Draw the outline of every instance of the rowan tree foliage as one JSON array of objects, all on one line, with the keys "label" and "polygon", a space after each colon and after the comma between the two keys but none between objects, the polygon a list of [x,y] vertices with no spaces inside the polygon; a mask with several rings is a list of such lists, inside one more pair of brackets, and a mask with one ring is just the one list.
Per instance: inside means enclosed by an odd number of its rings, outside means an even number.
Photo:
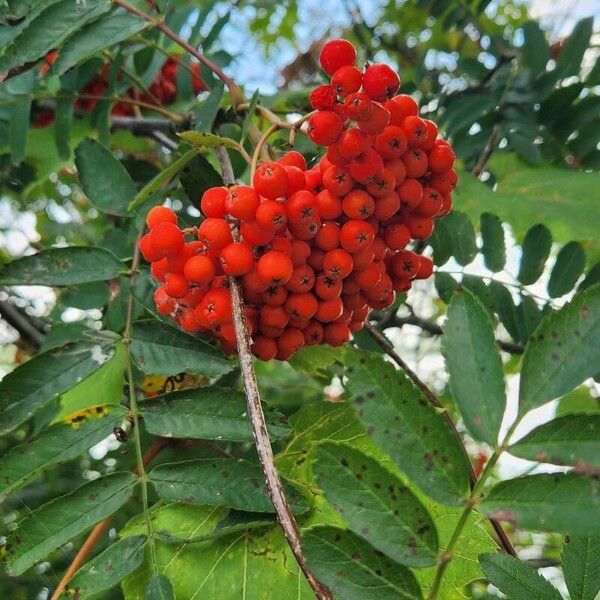
[{"label": "rowan tree foliage", "polygon": [[[559,32],[531,17],[527,4],[510,0],[422,0],[322,3],[300,0],[281,3],[169,0],[0,0],[0,174],[2,366],[0,389],[1,598],[254,599],[336,598],[340,600],[431,599],[594,600],[600,591],[600,247],[598,243],[600,169],[600,72],[594,14]],[[297,224],[289,215],[311,215],[312,204],[290,190],[318,188],[325,180],[345,198],[340,207],[327,195],[328,220]],[[409,94],[455,152],[458,181],[451,198],[453,157],[445,143],[422,145],[420,119],[405,123]],[[400,193],[401,207],[377,189],[398,181],[399,169],[426,192],[428,206],[417,213],[414,186]],[[345,158],[325,149],[349,131],[339,99],[355,110]],[[358,51],[353,72],[347,44],[319,63],[319,53],[330,38],[347,38]],[[202,323],[185,314],[190,292],[204,298],[213,285]],[[260,240],[272,222],[302,242],[286,254],[285,238]],[[376,182],[367,172],[382,150],[387,168]],[[184,237],[198,261],[177,268]],[[259,291],[243,279],[254,267],[269,284]],[[378,118],[404,129],[381,140]],[[251,60],[261,74],[258,89],[246,71]],[[404,95],[400,111],[386,104],[395,93]],[[320,164],[335,170],[311,185]],[[281,289],[297,267],[297,289]],[[376,238],[381,253],[359,253]],[[316,273],[315,295],[302,291]]]}]

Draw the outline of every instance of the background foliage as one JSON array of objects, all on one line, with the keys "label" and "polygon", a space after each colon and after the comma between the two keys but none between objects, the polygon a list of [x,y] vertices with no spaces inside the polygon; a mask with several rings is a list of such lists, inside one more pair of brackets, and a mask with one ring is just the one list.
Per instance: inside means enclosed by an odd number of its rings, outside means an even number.
[{"label": "background foliage", "polygon": [[[598,244],[600,170],[600,66],[593,14],[559,28],[561,20],[537,21],[527,4],[510,0],[421,0],[319,3],[307,0],[272,2],[157,1],[152,12],[245,86],[251,107],[235,112],[230,94],[204,66],[200,76],[210,90],[194,97],[187,69],[194,61],[155,27],[107,1],[0,1],[0,72],[10,74],[0,85],[0,251],[4,265],[0,272],[4,378],[0,383],[0,496],[2,515],[2,598],[48,598],[92,526],[112,515],[91,559],[68,585],[84,598],[170,598],[172,585],[178,598],[312,598],[275,521],[254,450],[237,364],[206,341],[174,329],[152,310],[150,277],[145,266],[132,278],[133,249],[148,208],[165,200],[191,225],[203,190],[222,181],[212,145],[227,143],[237,178],[247,176],[247,166],[235,148],[251,149],[248,126],[267,127],[254,108],[257,101],[281,115],[307,112],[306,90],[323,79],[315,60],[322,38],[343,33],[359,46],[363,60],[383,60],[400,68],[404,91],[418,97],[424,113],[439,122],[460,157],[461,178],[453,211],[421,250],[433,256],[437,273],[384,313],[373,315],[373,325],[435,393],[444,410],[407,374],[384,359],[381,346],[367,334],[357,335],[354,347],[306,349],[288,363],[256,364],[277,463],[302,530],[304,550],[313,571],[341,598],[422,598],[435,586],[438,556],[444,548],[453,556],[441,580],[438,598],[522,598],[594,600],[600,579],[600,414],[596,378],[600,372],[600,248]],[[146,92],[170,54],[181,57],[175,101],[166,106],[138,107],[130,90]],[[138,434],[141,447],[161,450],[148,469],[149,514],[134,470]],[[500,551],[488,515],[501,520],[522,561]],[[132,432],[128,381],[139,398],[140,428]],[[106,88],[93,99],[88,84],[102,72]],[[124,98],[133,98],[131,114],[114,114],[113,107]],[[475,511],[463,509],[466,497],[486,495]],[[299,135],[295,145],[310,157],[317,149]],[[43,73],[44,56],[56,48],[60,58]],[[486,469],[471,493],[471,463],[477,477]],[[149,2],[131,2],[150,14]],[[446,419],[458,424],[458,439]],[[41,128],[49,111],[55,120]],[[283,135],[273,146],[287,148]],[[155,536],[148,539],[147,516]]]}]

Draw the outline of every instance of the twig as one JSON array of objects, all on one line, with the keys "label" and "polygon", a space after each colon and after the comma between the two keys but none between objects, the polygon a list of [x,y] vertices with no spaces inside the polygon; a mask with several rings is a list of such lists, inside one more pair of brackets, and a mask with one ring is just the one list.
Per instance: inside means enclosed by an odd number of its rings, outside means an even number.
[{"label": "twig", "polygon": [[[446,408],[435,394],[430,389],[406,363],[395,350],[392,345],[382,333],[367,322],[365,326],[366,330],[387,355],[391,357],[428,399],[433,406],[440,409],[447,423],[463,449],[465,448],[459,433]],[[516,557],[516,551],[506,533],[499,522],[495,519],[489,518],[490,522],[498,537],[500,544],[507,553]],[[477,478],[467,455],[469,467],[469,476],[471,488],[474,489],[477,482]]]},{"label": "twig", "polygon": [[472,175],[479,177],[485,168],[495,149],[500,135],[501,126],[497,123],[493,126],[492,131],[482,152],[476,164],[472,170]]},{"label": "twig", "polygon": [[[238,281],[235,277],[229,277],[229,281],[232,301],[233,318],[239,359],[253,434],[258,455],[268,488],[269,495],[285,537],[300,567],[317,598],[321,600],[333,600],[333,596],[325,586],[319,582],[309,568],[302,553],[299,530],[282,487],[281,481],[274,463],[274,458],[263,411],[250,346],[250,336],[244,304]],[[218,156],[221,163],[224,182],[228,186],[234,183],[232,167],[225,149],[221,147],[218,151]],[[239,241],[239,234],[236,228],[233,232],[234,240]]]},{"label": "twig", "polygon": [[0,316],[19,333],[20,337],[30,346],[35,350],[39,349],[44,340],[44,335],[27,317],[26,313],[21,312],[16,306],[7,301],[0,301]]},{"label": "twig", "polygon": [[[112,522],[113,516],[111,515],[96,525],[90,533],[72,561],[57,586],[50,600],[58,600],[60,596],[65,590],[69,581],[85,562],[95,546],[100,540]],[[162,449],[168,444],[168,440],[161,438],[157,438],[143,456],[143,461],[144,466],[148,466]],[[137,466],[132,472],[138,473]]]}]

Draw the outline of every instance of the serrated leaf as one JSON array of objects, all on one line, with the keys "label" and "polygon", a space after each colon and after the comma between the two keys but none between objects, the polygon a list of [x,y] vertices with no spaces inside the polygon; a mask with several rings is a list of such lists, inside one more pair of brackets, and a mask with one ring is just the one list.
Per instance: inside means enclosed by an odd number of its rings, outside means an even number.
[{"label": "serrated leaf", "polygon": [[71,246],[60,248],[52,248],[30,255],[18,258],[3,266],[0,270],[0,285],[35,285],[60,286],[107,280],[118,277],[125,269],[124,263],[108,250],[99,247],[79,246]]},{"label": "serrated leaf", "polygon": [[75,151],[75,163],[77,167],[84,192],[97,209],[103,212],[114,215],[126,215],[128,205],[136,195],[137,190],[133,180],[123,165],[106,146],[90,138],[86,138],[77,147]]},{"label": "serrated leaf", "polygon": [[220,82],[214,86],[205,100],[200,103],[194,108],[195,128],[198,132],[210,132],[214,123],[222,99],[224,94],[224,85]]},{"label": "serrated leaf", "polygon": [[153,194],[157,192],[183,169],[187,163],[200,153],[200,148],[193,148],[183,154],[168,166],[162,170],[145,186],[140,190],[132,201],[128,204],[128,210],[131,211],[137,208],[146,202]]},{"label": "serrated leaf", "polygon": [[518,280],[525,285],[529,285],[535,283],[542,274],[551,249],[552,241],[552,235],[546,226],[542,224],[538,224],[529,229],[526,234],[522,246],[522,256],[518,276]]},{"label": "serrated leaf", "polygon": [[6,71],[16,66],[25,64],[36,60],[55,48],[59,48],[66,39],[86,24],[102,15],[110,9],[111,3],[107,0],[98,0],[94,2],[81,3],[74,0],[63,0],[57,3],[51,3],[21,30],[0,58],[0,71]]},{"label": "serrated leaf", "polygon": [[345,600],[363,600],[367,598],[377,598],[377,600],[420,600],[422,595],[419,585],[411,571],[396,563],[380,553],[358,536],[351,532],[340,528],[325,526],[308,529],[302,536],[302,546],[304,554],[311,569],[318,579],[339,597]]},{"label": "serrated leaf", "polygon": [[154,574],[150,580],[144,594],[144,600],[175,600],[174,590],[170,581],[166,576],[159,574]]},{"label": "serrated leaf", "polygon": [[[274,509],[268,494],[261,467],[236,459],[222,458],[224,459],[197,459],[176,463],[163,464],[155,468],[149,473],[149,477],[159,496],[165,500],[178,501],[195,504],[217,506],[225,506],[245,511],[273,513]],[[303,513],[309,508],[307,502],[296,488],[284,481],[283,485],[290,505],[294,512]]]},{"label": "serrated leaf", "polygon": [[97,21],[86,26],[75,33],[60,50],[59,57],[51,67],[50,74],[61,75],[74,66],[90,57],[105,48],[113,46],[126,39],[148,26],[148,22],[118,7],[112,13]]},{"label": "serrated leaf", "polygon": [[583,272],[585,267],[586,259],[585,252],[580,243],[574,241],[563,246],[559,252],[555,263],[551,272],[547,288],[550,298],[556,298],[562,296],[572,290]]},{"label": "serrated leaf", "polygon": [[54,128],[55,136],[55,141],[59,157],[65,161],[69,159],[71,154],[71,133],[73,121],[74,107],[74,99],[70,97],[57,99]]},{"label": "serrated leaf", "polygon": [[600,533],[600,480],[571,472],[563,473],[532,475],[500,482],[492,488],[482,504],[482,508],[485,513],[500,520],[510,521],[520,528],[542,531],[550,531],[566,534],[581,535],[589,533]]},{"label": "serrated leaf", "polygon": [[114,428],[122,422],[127,411],[120,407],[98,407],[98,411],[91,414],[89,418],[70,424],[56,424],[41,432],[38,436],[12,448],[4,454],[0,463],[0,501],[4,500],[8,495],[22,487],[48,467],[74,459],[112,433]]},{"label": "serrated leaf", "polygon": [[188,131],[177,134],[179,137],[191,144],[200,148],[215,147],[222,146],[226,148],[234,149],[238,149],[238,143],[230,138],[218,136],[210,133],[195,131]]},{"label": "serrated leaf", "polygon": [[515,557],[504,554],[482,554],[480,558],[480,564],[489,581],[512,600],[562,600],[562,597],[556,589],[533,568]]},{"label": "serrated leaf", "polygon": [[536,21],[528,21],[523,25],[524,43],[521,51],[523,64],[528,67],[534,76],[545,70],[547,62],[550,58],[550,50],[544,33]]},{"label": "serrated leaf", "polygon": [[131,348],[133,357],[136,364],[144,373],[169,376],[184,372],[209,376],[220,376],[232,370],[234,365],[205,340],[185,333],[168,324],[153,320],[143,320],[135,323],[133,328]]},{"label": "serrated leaf", "polygon": [[429,514],[423,505],[401,481],[373,458],[347,445],[323,443],[314,450],[312,468],[318,484],[328,501],[346,522],[351,530],[393,560],[406,566],[419,568],[435,564],[438,550],[437,532]]},{"label": "serrated leaf", "polygon": [[248,132],[250,126],[255,113],[256,107],[258,103],[260,95],[260,90],[256,89],[251,98],[246,116],[245,117],[242,125],[242,129],[239,143],[243,145],[246,139]]},{"label": "serrated leaf", "polygon": [[69,494],[55,499],[35,510],[19,522],[18,527],[6,537],[5,556],[11,574],[20,575],[48,554],[117,510],[127,501],[138,478],[130,473],[113,473],[84,484]]},{"label": "serrated leaf", "polygon": [[596,284],[577,295],[571,302],[544,318],[526,347],[523,358],[519,396],[521,413],[567,393],[576,387],[586,379],[600,373],[600,354],[598,342],[600,338],[600,285]]},{"label": "serrated leaf", "polygon": [[575,465],[579,471],[600,467],[600,414],[573,414],[559,417],[538,427],[510,446],[508,450],[513,455],[529,460],[562,465]]},{"label": "serrated leaf", "polygon": [[99,368],[114,351],[113,345],[102,345],[89,342],[78,342],[39,355],[21,365],[4,377],[0,384],[0,434],[8,433],[23,423],[39,410]]},{"label": "serrated leaf", "polygon": [[563,548],[562,561],[562,568],[567,587],[572,598],[578,600],[596,600],[600,591],[600,535],[593,535],[571,536],[566,538]]},{"label": "serrated leaf", "polygon": [[506,405],[506,395],[502,363],[495,341],[493,324],[487,309],[467,290],[459,290],[454,293],[448,309],[448,318],[444,327],[442,346],[449,375],[449,382],[452,395],[458,406],[468,431],[476,440],[486,442],[495,448]]},{"label": "serrated leaf", "polygon": [[9,129],[9,139],[11,151],[11,157],[13,165],[19,165],[24,159],[27,147],[27,141],[30,124],[30,117],[32,101],[29,96],[23,96],[14,103],[10,116]]},{"label": "serrated leaf", "polygon": [[450,430],[443,417],[405,375],[398,371],[380,355],[354,351],[348,352],[346,389],[359,418],[376,444],[389,455],[397,466],[410,477],[413,482],[429,495],[440,502],[452,505],[461,504],[468,494],[469,483],[468,478],[469,467],[464,449]]},{"label": "serrated leaf", "polygon": [[144,557],[144,552],[147,541],[146,536],[135,536],[121,539],[113,543],[106,549],[78,570],[68,584],[66,593],[72,593],[80,600],[85,600],[120,584],[122,580],[140,566]]},{"label": "serrated leaf", "polygon": [[[231,388],[214,386],[174,392],[143,403],[140,408],[146,431],[164,437],[203,439],[243,442],[252,442],[253,438],[247,413],[247,407],[244,392]],[[289,434],[290,429],[285,423],[283,415],[267,406],[263,406],[269,434],[272,439],[282,438]]]},{"label": "serrated leaf", "polygon": [[494,214],[483,212],[480,218],[480,226],[482,241],[482,246],[481,251],[483,255],[485,265],[490,271],[495,272],[502,271],[506,263],[506,254],[504,230],[501,219]]}]

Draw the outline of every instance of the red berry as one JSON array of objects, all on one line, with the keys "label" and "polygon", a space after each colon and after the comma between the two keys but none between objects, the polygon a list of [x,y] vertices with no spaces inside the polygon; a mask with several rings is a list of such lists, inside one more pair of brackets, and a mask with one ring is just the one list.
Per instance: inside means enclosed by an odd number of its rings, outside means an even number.
[{"label": "red berry", "polygon": [[279,158],[277,162],[285,166],[293,166],[298,168],[303,171],[306,171],[307,167],[306,159],[304,157],[300,152],[294,150],[286,153]]},{"label": "red berry", "polygon": [[352,65],[341,66],[332,76],[331,82],[336,94],[339,96],[346,96],[352,93],[358,92],[361,88],[363,76],[360,70],[356,67]]},{"label": "red berry", "polygon": [[309,96],[310,105],[315,109],[320,110],[332,110],[337,103],[336,92],[333,86],[329,85],[321,85],[312,90]]},{"label": "red berry", "polygon": [[397,223],[387,227],[384,237],[385,243],[390,250],[399,250],[404,248],[410,241],[411,237],[411,233],[408,227],[402,223]]},{"label": "red berry", "polygon": [[267,198],[274,199],[287,196],[289,186],[289,178],[285,169],[281,164],[273,162],[264,162],[257,168],[252,180],[253,186],[258,194]]},{"label": "red berry", "polygon": [[319,60],[322,69],[329,75],[333,75],[340,67],[355,64],[357,57],[356,51],[354,47],[349,41],[341,39],[335,39],[327,42],[324,46],[320,53]]},{"label": "red berry", "polygon": [[188,259],[184,267],[184,276],[190,281],[196,283],[209,283],[215,276],[216,271],[214,261],[209,257],[205,255],[196,255]]},{"label": "red berry", "polygon": [[223,218],[226,213],[226,199],[228,195],[228,189],[224,187],[213,187],[206,190],[202,196],[200,204],[201,210],[206,217],[210,217]]},{"label": "red berry", "polygon": [[147,226],[151,229],[160,223],[167,222],[177,225],[177,216],[175,212],[171,209],[167,207],[163,206],[154,206],[148,213],[146,220]]},{"label": "red berry", "polygon": [[297,319],[309,319],[316,313],[318,306],[318,302],[314,295],[308,291],[304,293],[293,293],[289,295],[285,303],[284,308],[291,317]]},{"label": "red berry", "polygon": [[391,98],[399,88],[400,84],[400,80],[398,75],[392,68],[385,64],[374,64],[367,67],[364,74],[363,81],[363,90],[373,99],[378,100]]},{"label": "red berry", "polygon": [[407,148],[407,144],[408,144],[405,132],[401,127],[394,125],[389,125],[376,138],[374,147],[380,154],[384,158],[397,158],[403,155]]},{"label": "red berry", "polygon": [[260,360],[265,361],[273,359],[277,352],[277,345],[274,339],[273,339],[260,335],[253,338],[252,351]]},{"label": "red berry", "polygon": [[163,257],[173,256],[182,250],[185,242],[183,233],[178,226],[171,222],[163,221],[154,225],[150,233],[150,237],[152,248]]},{"label": "red berry", "polygon": [[323,260],[323,271],[327,274],[335,278],[343,279],[349,275],[353,267],[353,263],[351,255],[346,250],[340,249],[335,249],[326,253]]},{"label": "red berry", "polygon": [[373,102],[373,108],[370,116],[366,119],[359,121],[358,125],[361,130],[369,134],[378,134],[384,131],[385,127],[388,125],[390,116],[389,112],[380,104],[376,102]]},{"label": "red berry", "polygon": [[371,115],[373,111],[373,103],[370,97],[366,94],[362,92],[358,92],[349,95],[345,98],[344,107],[349,118],[359,121],[367,120]]},{"label": "red berry", "polygon": [[227,213],[237,219],[242,219],[249,220],[253,219],[260,202],[259,194],[252,187],[244,185],[237,185],[230,188],[225,203]]},{"label": "red berry", "polygon": [[429,154],[429,162],[430,168],[433,173],[443,173],[450,170],[454,166],[455,158],[454,153],[450,147],[444,144],[436,144]]},{"label": "red berry", "polygon": [[343,129],[343,123],[341,119],[335,112],[329,111],[319,111],[308,120],[308,126],[307,133],[309,138],[317,145],[328,146],[338,141]]},{"label": "red berry", "polygon": [[290,257],[280,252],[274,251],[269,251],[260,258],[257,264],[258,273],[262,280],[271,284],[282,285],[288,282],[291,277],[293,270],[293,264]]},{"label": "red berry", "polygon": [[407,151],[402,158],[406,168],[406,173],[407,177],[416,179],[422,177],[428,171],[428,161],[426,153],[421,149],[415,148]]},{"label": "red berry", "polygon": [[280,232],[284,231],[287,223],[287,215],[285,206],[283,203],[272,200],[266,200],[259,205],[256,211],[255,218],[258,225],[269,230],[274,227],[276,232]]},{"label": "red berry", "polygon": [[407,209],[413,209],[417,207],[422,200],[423,194],[423,186],[417,179],[406,179],[398,186],[397,191],[400,198],[401,206]]},{"label": "red berry", "polygon": [[340,233],[340,243],[343,249],[350,253],[356,253],[371,245],[375,237],[375,231],[372,225],[368,222],[361,220],[351,219],[342,226]]},{"label": "red berry", "polygon": [[366,134],[362,132],[359,128],[354,127],[344,132],[341,137],[338,143],[340,155],[347,160],[357,158],[365,152],[369,147],[369,140]]},{"label": "red berry", "polygon": [[165,276],[164,291],[165,289],[166,294],[174,298],[181,298],[187,294],[189,290],[189,284],[184,275],[174,273],[170,273]]},{"label": "red berry", "polygon": [[229,224],[224,219],[216,218],[206,218],[200,225],[198,229],[198,238],[206,244],[209,249],[218,250],[233,241]]},{"label": "red berry", "polygon": [[343,212],[352,219],[367,219],[372,215],[375,209],[375,202],[371,195],[364,190],[356,189],[346,195],[343,200],[342,205]]},{"label": "red berry", "polygon": [[326,189],[336,196],[342,196],[350,192],[354,186],[354,181],[346,168],[334,165],[327,169],[323,175],[323,183]]},{"label": "red berry", "polygon": [[236,276],[243,275],[251,271],[255,263],[252,249],[245,242],[234,242],[224,247],[220,252],[220,259],[223,270],[227,275]]}]

